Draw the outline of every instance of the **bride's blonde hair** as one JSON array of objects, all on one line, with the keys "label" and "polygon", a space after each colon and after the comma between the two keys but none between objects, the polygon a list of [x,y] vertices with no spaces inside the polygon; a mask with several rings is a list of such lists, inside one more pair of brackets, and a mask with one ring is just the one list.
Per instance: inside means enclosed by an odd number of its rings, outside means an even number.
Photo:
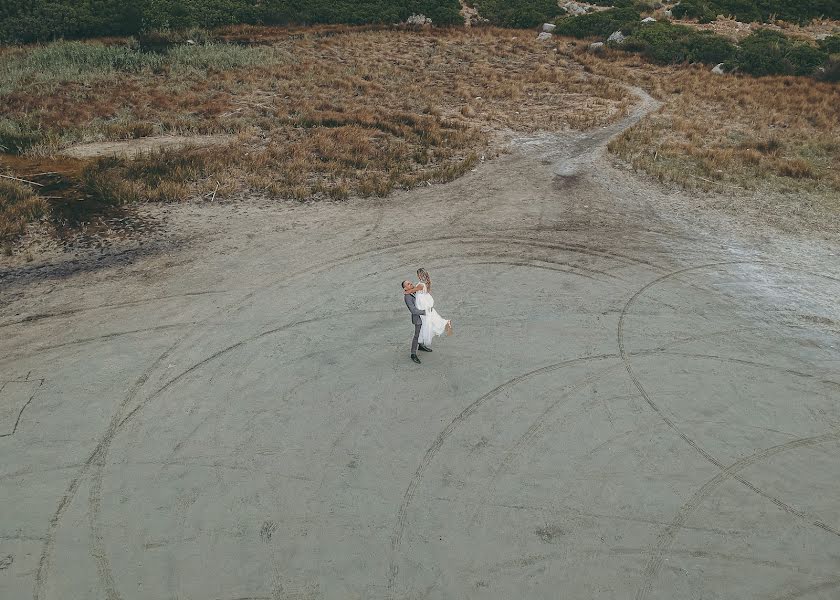
[{"label": "bride's blonde hair", "polygon": [[420,280],[425,284],[427,293],[431,293],[431,279],[428,273],[424,268],[417,269],[417,275]]}]

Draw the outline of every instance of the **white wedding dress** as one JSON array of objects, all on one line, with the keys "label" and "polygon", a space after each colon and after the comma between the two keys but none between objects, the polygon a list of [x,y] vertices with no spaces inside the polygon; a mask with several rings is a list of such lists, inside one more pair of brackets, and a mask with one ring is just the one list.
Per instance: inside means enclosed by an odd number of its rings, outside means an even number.
[{"label": "white wedding dress", "polygon": [[431,346],[433,337],[443,335],[450,320],[442,318],[434,308],[434,300],[431,294],[425,291],[426,287],[424,283],[419,283],[421,290],[415,293],[415,300],[417,308],[427,312],[421,316],[422,324],[418,342],[426,346]]}]

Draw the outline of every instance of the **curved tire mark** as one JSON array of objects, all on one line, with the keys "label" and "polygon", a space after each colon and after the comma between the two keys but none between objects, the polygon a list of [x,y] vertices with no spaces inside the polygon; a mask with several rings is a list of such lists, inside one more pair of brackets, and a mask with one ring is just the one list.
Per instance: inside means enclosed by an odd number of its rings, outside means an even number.
[{"label": "curved tire mark", "polygon": [[[799,448],[840,440],[840,430],[820,435],[799,439],[768,448],[740,460],[727,467],[707,482],[681,507],[673,520],[659,535],[655,547],[651,550],[652,556],[643,573],[643,582],[636,595],[637,600],[646,598],[659,571],[666,553],[689,517],[712,492],[729,479],[735,479],[756,493],[769,500],[787,512],[791,512],[804,519],[809,520],[808,516],[785,504],[761,490],[740,476],[738,472],[756,463],[776,455]],[[812,524],[833,534],[840,535],[837,531],[820,521],[813,521]]]},{"label": "curved tire mark", "polygon": [[755,493],[772,502],[781,509],[802,519],[830,533],[840,536],[840,532],[819,520],[814,520],[804,513],[759,488],[736,473],[754,462],[784,450],[795,448],[808,443],[821,443],[830,439],[840,438],[840,432],[792,441],[766,450],[745,458],[727,467],[684,433],[662,410],[651,398],[633,370],[624,343],[624,321],[631,307],[648,289],[683,273],[716,267],[737,264],[762,264],[758,261],[728,261],[683,268],[662,276],[650,282],[638,290],[629,300],[622,311],[617,328],[617,337],[620,355],[630,378],[642,397],[666,425],[706,460],[720,469],[720,473],[706,484],[682,507],[673,521],[660,535],[653,551],[654,555],[643,573],[642,584],[636,594],[636,600],[645,600],[663,560],[664,552],[671,544],[688,516],[711,491],[728,479],[734,479]]},{"label": "curved tire mark", "polygon": [[393,599],[399,568],[396,561],[396,556],[399,550],[406,525],[407,511],[413,499],[419,484],[426,470],[448,437],[483,404],[510,388],[531,378],[569,366],[586,362],[615,358],[619,356],[615,354],[602,354],[585,357],[581,357],[554,363],[515,377],[499,385],[488,392],[463,409],[437,436],[424,455],[408,485],[397,513],[396,520],[391,537],[391,558],[388,571],[387,596]]}]

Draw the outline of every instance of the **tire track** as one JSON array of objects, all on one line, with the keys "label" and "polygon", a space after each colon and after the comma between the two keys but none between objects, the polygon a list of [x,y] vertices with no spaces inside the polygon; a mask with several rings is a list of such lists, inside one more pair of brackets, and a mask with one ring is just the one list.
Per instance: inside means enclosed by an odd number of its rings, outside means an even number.
[{"label": "tire track", "polygon": [[390,542],[391,556],[387,578],[387,598],[395,598],[395,589],[399,568],[396,561],[406,525],[407,511],[416,493],[417,488],[426,470],[433,460],[448,437],[467,419],[489,400],[497,396],[506,390],[534,377],[555,371],[572,365],[595,361],[618,358],[617,354],[603,354],[584,357],[580,357],[548,365],[513,378],[499,385],[488,392],[463,409],[437,436],[424,455],[409,483],[404,495],[396,516],[396,522],[393,529]]},{"label": "tire track", "polygon": [[[477,238],[456,236],[444,236],[437,238],[405,242],[353,253],[316,267],[298,272],[283,280],[276,280],[256,290],[249,292],[243,299],[208,317],[205,322],[236,307],[240,307],[259,292],[267,290],[280,283],[303,276],[310,276],[336,267],[361,257],[381,254],[429,242],[498,243],[498,239],[490,236]],[[101,489],[101,473],[107,454],[107,449],[117,432],[147,404],[176,382],[211,361],[240,347],[246,343],[291,327],[326,318],[334,318],[335,314],[324,317],[291,323],[262,333],[250,338],[232,344],[198,362],[165,384],[149,396],[117,423],[116,429],[107,433],[108,441],[101,451],[95,451],[97,457],[92,456],[83,471],[85,475],[96,460],[98,486],[94,482],[94,488]],[[119,600],[120,596],[116,589],[108,586],[113,580],[104,550],[104,541],[94,534],[92,538],[94,547],[92,553],[97,561],[102,581],[110,600]],[[40,600],[44,584],[37,583],[45,579],[44,573],[50,561],[42,561],[36,575],[36,589],[35,600]],[[52,534],[48,533],[46,546],[54,546],[54,533],[66,507],[64,502],[59,504],[58,518],[51,520],[50,530]],[[159,365],[189,335],[191,331],[160,357],[141,379],[140,388],[144,385],[148,377],[148,373]],[[558,244],[533,244],[544,247],[585,254],[590,253],[584,249]],[[503,238],[504,242],[513,242],[523,245],[531,245],[531,240],[515,238]],[[75,479],[68,488],[69,498],[74,496],[78,489],[78,483]],[[94,504],[101,503],[101,498],[95,495],[90,497]],[[100,507],[96,506],[93,511],[98,514]]]},{"label": "tire track", "polygon": [[[494,496],[493,488],[498,477],[508,468],[510,464],[517,456],[522,454],[523,447],[532,445],[534,440],[545,428],[544,420],[557,407],[560,398],[547,408],[505,454],[502,462],[495,470],[487,487],[481,496],[487,498]],[[655,348],[633,352],[633,356],[665,353],[669,347],[693,341],[708,339],[724,334],[731,335],[733,330],[725,330],[710,334],[700,335],[683,338]],[[588,378],[580,385],[576,385],[567,393],[571,393],[595,381],[616,368],[620,368],[623,364],[602,370],[596,375]],[[470,527],[475,527],[484,515],[478,509],[471,518]],[[590,454],[611,441],[609,440],[590,451]],[[632,433],[636,430],[632,430],[625,433]],[[742,330],[748,330],[754,328],[745,328]],[[690,353],[685,356],[692,356]]]},{"label": "tire track", "polygon": [[[504,454],[502,460],[493,471],[490,480],[480,496],[484,498],[495,497],[496,485],[499,476],[508,469],[511,463],[519,457],[526,449],[530,447],[547,426],[546,422],[549,416],[562,402],[576,392],[599,380],[611,372],[619,369],[623,366],[620,362],[599,370],[570,385],[567,389],[550,403],[532,423],[529,427]],[[469,527],[473,528],[484,517],[480,506],[472,516]]]},{"label": "tire track", "polygon": [[[121,596],[116,588],[102,535],[97,521],[101,512],[101,486],[110,446],[110,442],[102,448],[95,460],[96,469],[92,475],[89,499],[89,519],[91,527],[91,554],[96,562],[101,582],[105,589],[108,600],[120,600]],[[184,378],[209,363],[253,341],[288,330],[301,325],[337,318],[345,313],[334,313],[327,315],[298,321],[280,326],[232,344],[203,359],[169,380],[150,395],[118,422],[111,440],[129,422],[139,414],[141,410],[165,391]],[[389,312],[391,311],[360,311],[360,314]]]},{"label": "tire track", "polygon": [[16,354],[8,354],[0,358],[0,363],[4,363],[12,361],[16,361],[32,357],[49,350],[59,349],[71,346],[84,345],[130,335],[181,328],[195,325],[195,322],[187,322],[183,323],[175,323],[167,325],[162,325],[126,331],[117,332],[96,336],[55,344],[40,346],[26,353]]},{"label": "tire track", "polygon": [[773,600],[795,600],[813,594],[838,588],[840,588],[840,580],[837,579],[816,584],[797,590],[791,593],[778,596]]},{"label": "tire track", "polygon": [[653,556],[642,575],[642,583],[636,595],[636,600],[644,600],[648,594],[664,557],[664,550],[671,545],[680,529],[688,517],[697,507],[703,499],[722,483],[730,478],[737,481],[750,490],[770,501],[782,510],[800,518],[811,524],[832,534],[840,536],[840,532],[819,520],[813,519],[804,513],[759,488],[738,474],[739,470],[773,454],[804,445],[814,440],[819,443],[840,437],[840,432],[793,441],[768,449],[745,458],[727,467],[684,433],[662,410],[651,398],[633,370],[624,343],[624,322],[630,309],[641,296],[650,288],[684,273],[717,267],[741,264],[764,264],[758,261],[728,261],[687,267],[662,276],[650,282],[638,290],[626,304],[620,316],[617,328],[617,338],[620,355],[630,378],[642,397],[666,425],[706,460],[720,469],[720,473],[701,488],[680,510],[672,523],[660,535],[653,551]]},{"label": "tire track", "polygon": [[207,295],[222,294],[231,293],[227,290],[209,290],[207,291],[193,292],[140,299],[129,301],[61,311],[50,313],[45,313],[27,316],[21,319],[0,324],[0,328],[2,328],[49,319],[74,315],[86,312],[146,304],[166,300]]},{"label": "tire track", "polygon": [[[33,400],[39,390],[43,385],[46,379],[33,380],[29,380],[27,374],[27,379],[23,381],[39,381],[39,385],[31,395],[19,411],[12,429],[10,433],[0,434],[0,438],[9,437],[15,434],[20,422],[23,413]],[[1,392],[9,382],[5,382],[0,388],[0,392]],[[15,380],[17,383],[22,381]]]},{"label": "tire track", "polygon": [[[41,553],[36,570],[33,591],[33,600],[43,600],[46,596],[46,583],[52,561],[57,529],[84,478],[97,460],[110,445],[120,428],[143,405],[149,401],[151,397],[147,398],[124,417],[123,413],[127,407],[137,396],[150,377],[152,372],[186,341],[199,326],[217,316],[224,315],[252,299],[261,291],[266,291],[276,286],[304,276],[315,274],[353,260],[365,255],[373,255],[406,245],[405,243],[353,253],[315,267],[300,270],[284,278],[278,278],[259,288],[252,290],[239,299],[210,315],[177,340],[145,369],[131,387],[112,418],[111,422],[95,448],[78,473],[72,478],[48,524]],[[195,365],[187,371],[189,372],[223,352],[219,352]],[[118,591],[109,588],[106,593],[119,597]],[[107,576],[102,583],[107,587],[109,580]],[[225,350],[240,346],[241,342]],[[168,383],[155,394],[166,388]],[[100,568],[108,566],[100,564]]]},{"label": "tire track", "polygon": [[725,469],[725,465],[719,461],[685,434],[662,410],[650,397],[634,372],[625,349],[624,336],[624,322],[629,311],[638,299],[650,288],[667,280],[688,272],[719,266],[753,263],[755,261],[731,261],[714,263],[684,268],[664,275],[650,282],[637,291],[625,305],[620,315],[617,330],[617,337],[619,353],[630,378],[644,400],[654,411],[684,442],[690,446],[706,460],[722,470]]},{"label": "tire track", "polygon": [[835,431],[821,435],[799,439],[768,448],[740,460],[727,467],[707,482],[681,507],[673,520],[659,535],[655,547],[648,551],[653,554],[643,573],[643,581],[635,596],[637,600],[646,598],[661,567],[665,555],[689,517],[709,495],[729,479],[735,479],[756,493],[776,504],[781,509],[791,513],[834,535],[840,535],[837,531],[819,520],[811,520],[806,514],[787,505],[761,490],[739,475],[738,472],[754,464],[779,454],[803,447],[807,447],[834,441],[840,441],[840,431]]}]

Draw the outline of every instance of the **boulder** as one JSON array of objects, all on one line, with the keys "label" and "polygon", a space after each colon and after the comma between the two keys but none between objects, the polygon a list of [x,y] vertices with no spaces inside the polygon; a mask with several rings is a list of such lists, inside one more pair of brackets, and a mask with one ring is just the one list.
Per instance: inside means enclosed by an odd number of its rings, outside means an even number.
[{"label": "boulder", "polygon": [[724,63],[719,63],[713,68],[711,72],[715,74],[721,75],[725,74],[724,67]]},{"label": "boulder", "polygon": [[607,41],[611,43],[618,44],[618,45],[623,44],[626,39],[626,37],[621,31],[617,31],[610,35]]},{"label": "boulder", "polygon": [[406,20],[406,25],[417,27],[421,27],[433,24],[432,23],[432,20],[424,15],[422,14],[416,14],[409,16]]},{"label": "boulder", "polygon": [[605,46],[604,42],[596,42],[591,44],[590,43],[589,50],[590,52],[599,53],[603,52],[605,48]]},{"label": "boulder", "polygon": [[553,38],[553,34],[546,32],[540,32],[537,38],[540,41],[547,41]]},{"label": "boulder", "polygon": [[544,23],[542,27],[542,31],[548,33],[552,33],[556,29],[556,25],[554,24],[548,23]]},{"label": "boulder", "polygon": [[569,15],[576,16],[588,13],[587,7],[574,1],[566,2],[561,6],[563,7]]},{"label": "boulder", "polygon": [[655,18],[651,17],[647,17],[641,20],[642,23],[654,23],[658,21]]},{"label": "boulder", "polygon": [[664,16],[670,18],[674,15],[673,14],[671,9],[667,9],[663,11]]}]

